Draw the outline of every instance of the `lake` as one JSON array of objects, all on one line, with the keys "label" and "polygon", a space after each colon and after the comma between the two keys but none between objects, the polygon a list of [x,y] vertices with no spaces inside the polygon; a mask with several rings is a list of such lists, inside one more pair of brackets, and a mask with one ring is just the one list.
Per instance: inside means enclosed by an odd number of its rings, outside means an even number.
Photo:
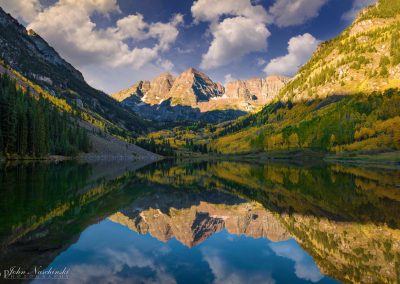
[{"label": "lake", "polygon": [[0,165],[0,240],[1,244],[0,263],[1,281],[7,283],[5,276],[21,283],[289,283],[400,283],[400,169],[317,163],[297,164],[214,161],[182,161],[165,161],[149,165],[142,163],[81,163],[69,161],[60,163],[15,163]]}]

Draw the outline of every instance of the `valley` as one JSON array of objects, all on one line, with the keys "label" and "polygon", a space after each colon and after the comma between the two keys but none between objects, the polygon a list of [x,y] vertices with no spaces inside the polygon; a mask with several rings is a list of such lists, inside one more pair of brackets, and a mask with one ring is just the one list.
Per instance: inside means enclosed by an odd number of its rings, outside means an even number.
[{"label": "valley", "polygon": [[[278,76],[228,81],[224,86],[197,69],[191,68],[176,76],[166,72],[149,81],[143,80],[122,91],[112,94],[112,98],[92,88],[85,82],[81,73],[64,60],[35,31],[27,30],[10,16],[2,12],[2,73],[6,73],[24,89],[29,88],[36,97],[43,97],[61,111],[69,113],[74,122],[84,128],[94,148],[91,155],[81,155],[81,157],[140,157],[146,152],[128,144],[133,143],[156,154],[151,159],[161,156],[183,156],[215,154],[220,155],[264,155],[277,158],[285,156],[284,152],[321,152],[345,162],[353,156],[393,153],[391,160],[397,161],[400,137],[397,125],[400,117],[398,41],[400,36],[398,32],[399,18],[396,10],[388,10],[386,1],[380,1],[379,5],[366,8],[342,34],[331,40],[321,43],[311,58],[293,78]],[[16,43],[15,35],[21,39]],[[151,157],[150,153],[144,156]]]},{"label": "valley", "polygon": [[228,283],[273,284],[400,283],[400,0],[339,1],[167,0],[130,1],[126,0],[12,0],[0,1],[0,282],[31,283],[176,283],[222,284]]},{"label": "valley", "polygon": [[[400,107],[398,42],[400,38],[398,31],[400,20],[397,8],[386,1],[379,1],[379,4],[366,8],[342,34],[335,38],[321,44],[308,62],[302,66],[296,75],[282,86],[277,94],[269,98],[267,103],[257,112],[251,112],[234,120],[224,122],[217,124],[197,123],[192,125],[154,132],[138,138],[140,140],[168,144],[184,156],[191,156],[190,152],[216,153],[222,155],[265,155],[272,158],[289,157],[283,152],[316,152],[315,158],[322,152],[334,159],[343,161],[364,160],[360,157],[379,155],[397,163],[400,161],[399,155],[400,135],[399,129]],[[300,154],[297,158],[308,157]],[[229,94],[229,83],[226,88]],[[385,159],[379,159],[383,164]]]}]

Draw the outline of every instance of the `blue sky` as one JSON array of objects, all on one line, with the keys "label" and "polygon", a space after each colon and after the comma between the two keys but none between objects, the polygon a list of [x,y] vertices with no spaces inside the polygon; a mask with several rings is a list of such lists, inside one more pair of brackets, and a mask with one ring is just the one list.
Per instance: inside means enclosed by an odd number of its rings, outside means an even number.
[{"label": "blue sky", "polygon": [[256,76],[261,77],[274,74],[292,76],[300,66],[307,61],[320,42],[334,37],[349,25],[358,11],[376,0],[172,0],[0,0],[0,5],[28,27],[33,29],[49,42],[64,58],[80,70],[90,84],[109,93],[125,88],[142,79],[150,79],[162,72],[168,71],[176,75],[190,67],[194,67],[203,71],[214,80],[222,83],[235,79],[245,79]]}]

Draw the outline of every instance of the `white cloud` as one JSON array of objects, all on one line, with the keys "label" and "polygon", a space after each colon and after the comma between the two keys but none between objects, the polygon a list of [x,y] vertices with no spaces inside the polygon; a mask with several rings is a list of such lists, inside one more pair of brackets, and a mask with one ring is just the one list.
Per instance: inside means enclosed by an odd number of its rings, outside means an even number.
[{"label": "white cloud", "polygon": [[354,0],[352,8],[344,14],[343,14],[342,18],[347,21],[352,21],[355,19],[359,12],[361,10],[365,7],[373,4],[377,2],[377,0]]},{"label": "white cloud", "polygon": [[[98,89],[106,86],[105,90],[110,92],[127,86],[117,85],[121,80],[111,82],[107,76],[106,81],[100,80],[100,76],[97,71],[109,68],[114,72],[125,71],[118,76],[121,78],[133,80],[135,70],[141,69],[141,73],[145,74],[152,70],[171,70],[173,63],[162,58],[162,53],[168,51],[179,35],[179,27],[183,22],[183,16],[179,14],[175,15],[169,22],[162,22],[148,23],[141,14],[128,15],[119,19],[114,27],[102,28],[98,27],[91,17],[94,14],[100,14],[107,18],[112,13],[119,15],[121,11],[116,0],[60,0],[49,6],[45,7],[41,6],[39,0],[0,0],[1,6],[12,15],[21,19],[28,24],[28,28],[35,30],[69,62],[82,71],[85,77],[89,79]],[[149,39],[156,41],[152,45],[138,48],[138,43]]]},{"label": "white cloud", "polygon": [[272,18],[268,14],[264,7],[249,0],[198,0],[193,3],[191,10],[195,23],[202,21],[211,23],[209,31],[213,38],[207,52],[202,55],[202,61],[200,67],[204,69],[210,69],[222,66],[238,60],[245,55],[255,51],[265,50],[267,47],[267,39],[271,33],[266,29],[266,24],[271,22]]},{"label": "white cloud", "polygon": [[65,5],[71,7],[73,7],[85,10],[87,13],[91,13],[95,11],[100,12],[98,13],[106,14],[113,11],[117,11],[120,12],[120,10],[116,0],[60,0],[59,3],[61,5]]},{"label": "white cloud", "polygon": [[137,14],[135,15],[130,15],[121,19],[118,20],[116,24],[116,28],[112,28],[111,27],[110,32],[114,32],[121,40],[129,38],[137,39],[138,40],[142,40],[146,38],[146,34],[145,29],[149,26],[144,20],[143,16],[141,14]]},{"label": "white cloud", "polygon": [[229,258],[221,252],[216,247],[208,248],[207,247],[202,249],[203,258],[208,264],[215,278],[212,283],[219,284],[229,283],[231,284],[250,283],[271,284],[275,284],[275,281],[272,277],[269,271],[263,270],[258,270],[249,272],[242,268],[237,266],[233,263],[225,260]]},{"label": "white cloud", "polygon": [[320,8],[330,0],[277,0],[273,6],[269,10],[270,14],[274,17],[274,22],[277,26],[282,27],[294,26],[303,24],[310,19],[317,17],[319,13]]},{"label": "white cloud", "polygon": [[[173,276],[165,271],[165,267],[155,264],[155,256],[145,254],[134,247],[130,246],[123,251],[119,249],[115,250],[108,249],[104,251],[95,251],[97,258],[105,260],[97,263],[90,263],[86,264],[78,263],[74,263],[69,267],[71,275],[67,282],[72,284],[83,283],[129,283],[161,283],[172,284],[177,283]],[[153,279],[133,273],[127,274],[123,272],[131,269],[139,270],[144,269],[149,270],[154,274]],[[60,283],[64,283],[62,280]]]},{"label": "white cloud", "polygon": [[291,38],[288,43],[288,53],[284,56],[273,59],[267,65],[264,70],[268,75],[283,75],[292,76],[301,66],[307,62],[320,43],[320,41],[314,38],[311,34],[308,33]]},{"label": "white cloud", "polygon": [[315,283],[320,281],[323,277],[318,268],[314,263],[311,257],[306,254],[298,245],[292,242],[282,242],[278,243],[269,243],[270,248],[274,251],[276,255],[290,259],[295,262],[295,273],[297,277],[310,281]]},{"label": "white cloud", "polygon": [[15,17],[24,22],[27,23],[34,19],[41,9],[42,8],[40,4],[39,0],[27,0],[23,1],[9,0],[0,0],[0,6],[7,12],[11,14]]},{"label": "white cloud", "polygon": [[164,70],[169,71],[170,71],[174,68],[174,64],[169,60],[165,59],[164,60],[162,59],[158,59],[157,62],[157,64],[161,66]]},{"label": "white cloud", "polygon": [[270,17],[265,10],[261,5],[253,5],[250,0],[199,0],[194,2],[191,8],[192,14],[196,22],[204,21],[213,22],[217,22],[221,16],[243,16],[251,19],[256,22],[261,22],[265,23],[270,21]]},{"label": "white cloud", "polygon": [[[177,26],[182,22],[182,18],[179,14],[168,23],[155,23],[149,24],[145,22],[142,15],[130,15],[117,21],[116,28],[98,29],[90,17],[93,12],[108,13],[120,10],[115,0],[60,0],[60,1],[39,13],[28,27],[36,31],[41,35],[63,55],[75,65],[79,67],[88,64],[97,64],[102,63],[114,67],[129,65],[137,69],[156,59],[161,51],[166,51],[176,39],[179,33]],[[137,48],[128,46],[123,40],[131,39],[137,42],[149,38],[157,39],[158,43],[151,47]]]},{"label": "white cloud", "polygon": [[179,32],[176,27],[183,23],[183,16],[180,14],[176,14],[173,18],[170,23],[156,23],[151,25],[148,33],[149,37],[158,38],[160,43],[156,46],[158,47],[163,51],[165,51],[169,49],[171,43],[175,42],[178,36]]},{"label": "white cloud", "polygon": [[212,33],[214,38],[212,41],[207,53],[202,56],[201,68],[210,69],[225,65],[239,59],[245,55],[255,51],[259,51],[266,50],[267,46],[267,38],[271,35],[264,24],[256,22],[249,18],[241,17],[227,18],[213,28]]}]

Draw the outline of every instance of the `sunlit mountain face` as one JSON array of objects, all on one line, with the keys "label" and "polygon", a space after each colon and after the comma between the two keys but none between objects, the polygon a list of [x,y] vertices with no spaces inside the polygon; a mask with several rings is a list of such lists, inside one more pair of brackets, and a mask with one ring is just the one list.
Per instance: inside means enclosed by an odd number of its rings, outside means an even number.
[{"label": "sunlit mountain face", "polygon": [[[2,219],[0,265],[5,267],[16,263],[23,264],[26,269],[39,265],[55,269],[69,268],[69,279],[58,280],[67,283],[92,283],[98,281],[184,283],[194,278],[196,283],[242,282],[255,283],[334,283],[338,282],[393,283],[398,280],[399,246],[399,196],[397,190],[400,176],[398,169],[356,167],[352,166],[317,164],[312,166],[269,163],[265,164],[230,162],[176,162],[168,161],[137,169],[144,165],[128,163],[122,164],[112,170],[104,163],[90,164],[67,163],[42,165],[38,164],[10,165],[2,171],[0,181],[3,187],[1,209],[13,218]],[[18,178],[20,182],[7,187],[8,182]],[[51,197],[39,201],[35,196]],[[33,283],[42,283],[40,276]]]}]

